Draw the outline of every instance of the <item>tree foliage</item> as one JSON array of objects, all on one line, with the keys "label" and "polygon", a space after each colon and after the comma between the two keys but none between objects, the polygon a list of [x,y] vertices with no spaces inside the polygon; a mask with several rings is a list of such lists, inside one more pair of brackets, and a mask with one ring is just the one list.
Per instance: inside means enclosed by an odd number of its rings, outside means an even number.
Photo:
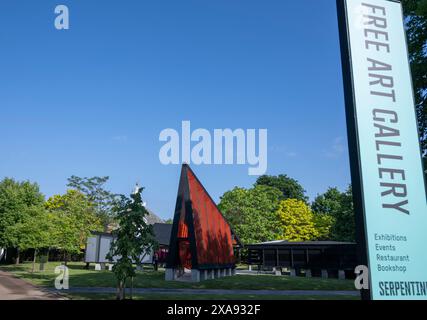
[{"label": "tree foliage", "polygon": [[334,224],[332,231],[333,236],[334,240],[341,241],[346,241],[355,242],[355,216],[353,202],[352,188],[350,185],[347,190],[343,193],[341,203],[341,213],[335,217],[336,222]]},{"label": "tree foliage", "polygon": [[106,231],[108,224],[112,222],[114,217],[112,206],[116,195],[106,190],[105,189],[105,184],[108,182],[109,178],[108,176],[102,177],[97,177],[97,176],[89,178],[85,177],[83,178],[72,175],[68,180],[67,187],[77,190],[86,196],[89,201],[94,205],[95,213],[97,214]]},{"label": "tree foliage", "polygon": [[314,224],[318,234],[316,240],[331,240],[332,238],[332,231],[335,224],[335,219],[333,216],[326,214],[320,214],[313,212],[314,218]]},{"label": "tree foliage", "polygon": [[309,206],[304,201],[295,199],[287,199],[280,202],[279,207],[277,212],[280,220],[281,228],[281,234],[276,239],[292,241],[306,241],[319,239],[319,233],[315,224],[315,217]]},{"label": "tree foliage", "polygon": [[55,195],[48,199],[45,204],[46,209],[51,213],[55,228],[53,229],[52,236],[56,247],[67,253],[80,253],[86,242],[87,237],[89,236],[91,231],[99,231],[103,229],[100,221],[95,212],[94,205],[87,198],[84,194],[76,190],[69,190],[63,195]]},{"label": "tree foliage", "polygon": [[16,237],[11,235],[6,229],[24,221],[27,217],[29,213],[28,209],[42,205],[44,201],[44,197],[41,193],[37,184],[26,181],[24,182],[18,182],[13,179],[5,178],[0,183],[0,247],[13,247],[16,241]]},{"label": "tree foliage", "polygon": [[53,246],[53,240],[51,236],[54,226],[51,218],[46,210],[41,206],[33,206],[25,210],[25,215],[23,219],[17,223],[8,227],[6,231],[10,240],[14,247],[19,248],[20,250],[49,248],[49,247]]},{"label": "tree foliage", "polygon": [[416,103],[420,137],[425,164],[427,165],[427,0],[403,0],[402,2],[406,19],[406,24],[409,54],[411,66]]},{"label": "tree foliage", "polygon": [[251,189],[246,189],[237,187],[232,190],[227,192],[222,196],[219,204],[219,208],[229,222],[240,239],[245,244],[254,243],[276,239],[280,232],[277,214],[277,209],[282,195],[281,191],[273,187],[262,185],[258,185]]},{"label": "tree foliage", "polygon": [[314,212],[334,216],[341,211],[342,197],[342,193],[336,188],[329,188],[325,193],[317,196],[312,204],[312,208]]},{"label": "tree foliage", "polygon": [[352,189],[350,185],[345,192],[341,192],[336,188],[329,188],[324,194],[317,196],[312,205],[313,210],[317,215],[330,217],[332,225],[330,229],[330,233],[329,237],[331,240],[342,241],[355,241],[355,218],[353,204]]},{"label": "tree foliage", "polygon": [[107,257],[111,262],[115,257],[119,257],[113,267],[113,271],[117,280],[117,299],[124,299],[124,292],[126,284],[126,280],[135,276],[135,268],[132,264],[141,265],[141,257],[152,252],[157,249],[158,245],[155,238],[153,227],[147,223],[145,218],[149,213],[143,204],[142,195],[143,188],[138,188],[135,193],[130,196],[130,199],[124,196],[117,200],[114,207],[117,215],[117,219],[119,226],[113,233],[114,239]]},{"label": "tree foliage", "polygon": [[273,187],[281,191],[284,199],[294,199],[301,200],[307,202],[308,198],[306,197],[304,189],[298,181],[283,174],[276,176],[263,175],[258,178],[255,184],[256,186],[263,185]]},{"label": "tree foliage", "polygon": [[33,206],[26,209],[24,218],[19,222],[6,228],[6,231],[13,247],[18,248],[18,252],[33,249],[33,263],[32,270],[34,273],[37,254],[42,250],[55,247],[55,242],[53,236],[55,228],[54,219],[43,206]]}]

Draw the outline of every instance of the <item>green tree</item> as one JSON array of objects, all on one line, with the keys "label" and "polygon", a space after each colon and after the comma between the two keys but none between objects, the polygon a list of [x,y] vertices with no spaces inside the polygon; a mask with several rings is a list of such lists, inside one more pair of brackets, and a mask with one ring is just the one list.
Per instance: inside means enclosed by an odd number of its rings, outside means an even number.
[{"label": "green tree", "polygon": [[327,214],[332,216],[336,216],[341,210],[342,202],[342,194],[335,186],[334,188],[330,188],[323,194],[317,196],[312,204],[312,208],[314,212],[321,214]]},{"label": "green tree", "polygon": [[312,204],[312,208],[316,215],[323,216],[329,216],[332,224],[330,230],[329,239],[339,241],[355,241],[355,219],[353,205],[352,190],[350,185],[345,192],[341,192],[336,188],[329,188],[324,194],[317,196],[315,200]]},{"label": "green tree", "polygon": [[277,212],[280,220],[281,228],[281,235],[276,239],[292,241],[305,241],[314,240],[319,237],[319,233],[315,225],[315,218],[313,213],[308,205],[304,201],[295,199],[287,199],[280,202],[279,207]]},{"label": "green tree", "polygon": [[100,219],[105,231],[108,229],[108,225],[113,222],[114,218],[114,214],[112,208],[113,203],[116,195],[110,192],[105,189],[105,184],[108,182],[109,178],[108,176],[102,177],[97,177],[97,176],[89,178],[85,177],[83,178],[72,175],[68,180],[68,187],[79,191],[86,196],[88,200],[94,204],[94,208],[96,213]]},{"label": "green tree", "polygon": [[335,222],[332,229],[333,239],[339,241],[344,241],[355,242],[355,216],[353,202],[352,188],[351,184],[347,189],[342,195],[341,206],[341,210],[339,214],[335,216]]},{"label": "green tree", "polygon": [[102,225],[95,212],[94,205],[87,198],[84,194],[76,190],[69,190],[63,195],[56,195],[50,198],[46,202],[45,207],[51,212],[54,225],[54,231],[52,235],[55,247],[63,251],[65,264],[67,261],[67,254],[74,253],[80,253],[86,243],[87,238],[92,231],[98,231],[102,230]]},{"label": "green tree", "polygon": [[416,104],[421,144],[424,160],[426,170],[427,168],[427,0],[403,0],[402,2],[404,10],[407,33],[409,56],[411,65]]},{"label": "green tree", "polygon": [[218,206],[221,211],[229,222],[240,239],[245,244],[254,243],[276,239],[280,232],[278,217],[276,212],[283,192],[275,188],[263,185],[258,185],[251,189],[236,188],[225,193],[222,197]]},{"label": "green tree", "polygon": [[118,257],[113,267],[113,271],[117,280],[117,299],[121,300],[125,298],[125,289],[127,279],[131,279],[132,283],[135,275],[135,269],[133,264],[141,265],[141,257],[152,252],[157,249],[158,245],[154,234],[153,227],[147,224],[145,218],[149,213],[143,204],[141,193],[144,188],[138,188],[134,194],[131,194],[130,199],[122,195],[115,203],[115,210],[117,214],[117,220],[119,225],[118,229],[113,231],[114,240],[111,244],[110,250],[107,258],[112,262],[114,257]]},{"label": "green tree", "polygon": [[34,206],[26,209],[25,216],[23,220],[7,228],[6,231],[14,246],[20,250],[26,250],[33,249],[33,259],[32,272],[34,272],[36,259],[39,250],[43,249],[47,249],[54,245],[52,236],[54,228],[52,217],[49,214],[42,206]]},{"label": "green tree", "polygon": [[314,212],[315,216],[316,225],[319,232],[319,240],[337,240],[334,234],[334,228],[336,224],[336,218],[340,215],[342,210],[342,206],[343,194],[336,188],[330,188],[323,194],[317,196],[311,206]]},{"label": "green tree", "polygon": [[[18,182],[13,179],[5,178],[0,183],[0,247],[14,247],[16,239],[6,231],[6,229],[15,225],[16,224],[24,221],[27,215],[28,211],[27,209],[36,206],[42,205],[44,201],[44,197],[41,193],[37,184],[28,181],[22,182]],[[20,251],[18,247],[16,262],[18,265],[20,261]]]},{"label": "green tree", "polygon": [[332,231],[335,224],[335,219],[333,216],[326,214],[320,214],[313,212],[314,218],[314,224],[318,234],[317,239],[318,240],[331,240],[332,238]]},{"label": "green tree", "polygon": [[284,199],[294,199],[301,200],[307,203],[308,199],[306,196],[304,188],[300,184],[298,181],[283,174],[276,176],[263,175],[259,177],[256,182],[255,186],[263,185],[273,187],[281,191]]}]

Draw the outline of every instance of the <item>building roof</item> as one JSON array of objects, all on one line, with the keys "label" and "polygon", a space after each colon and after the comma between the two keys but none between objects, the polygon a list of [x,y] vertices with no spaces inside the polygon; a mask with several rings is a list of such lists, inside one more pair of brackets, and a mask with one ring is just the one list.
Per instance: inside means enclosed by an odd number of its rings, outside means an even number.
[{"label": "building roof", "polygon": [[148,224],[153,225],[157,223],[164,223],[164,220],[163,220],[155,214],[149,209],[146,206],[146,210],[147,210],[149,214],[146,216],[145,217],[146,219]]},{"label": "building roof", "polygon": [[247,245],[247,247],[266,247],[287,246],[337,246],[350,245],[354,245],[357,243],[349,242],[327,241],[312,241],[296,242],[292,242],[284,240],[278,240],[274,241],[271,241]]},{"label": "building roof", "polygon": [[[163,220],[152,211],[146,207],[145,208],[148,212],[148,216],[147,214],[144,218],[147,224],[152,225],[153,225],[156,223],[164,223],[165,221]],[[118,229],[119,225],[117,222],[113,222],[108,225],[107,230],[108,232],[106,233],[110,233],[115,230]]]},{"label": "building roof", "polygon": [[[172,229],[172,224],[158,223],[154,223],[153,225],[153,229],[155,237],[157,241],[160,245],[164,245],[168,246],[169,245],[170,237]],[[104,232],[98,232],[94,231],[90,233],[93,235],[98,235],[104,237],[113,237],[112,233]]]},{"label": "building roof", "polygon": [[171,233],[172,231],[172,224],[159,223],[155,223],[153,226],[154,232],[156,239],[160,245],[169,245]]}]

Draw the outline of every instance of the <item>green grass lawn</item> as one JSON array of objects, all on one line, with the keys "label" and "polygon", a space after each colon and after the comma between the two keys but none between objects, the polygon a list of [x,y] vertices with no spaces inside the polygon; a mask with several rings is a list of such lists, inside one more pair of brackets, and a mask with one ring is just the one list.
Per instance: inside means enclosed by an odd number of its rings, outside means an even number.
[{"label": "green grass lawn", "polygon": [[[348,280],[295,277],[264,275],[240,275],[205,281],[198,283],[172,282],[168,282],[164,280],[164,271],[139,271],[134,281],[134,287],[149,288],[182,288],[205,289],[225,289],[276,290],[355,290],[353,280]],[[108,271],[97,271],[93,270],[93,265],[91,270],[84,270],[84,263],[68,263],[70,277],[69,282],[70,287],[115,287],[116,283],[113,272]],[[31,263],[25,263],[18,266],[12,265],[0,267],[1,270],[8,271],[38,286],[50,287],[54,287],[54,280],[57,276],[54,272],[55,267],[60,264],[57,262],[51,262],[46,265],[45,271],[39,272],[31,273]],[[205,295],[201,298],[208,298]]]}]

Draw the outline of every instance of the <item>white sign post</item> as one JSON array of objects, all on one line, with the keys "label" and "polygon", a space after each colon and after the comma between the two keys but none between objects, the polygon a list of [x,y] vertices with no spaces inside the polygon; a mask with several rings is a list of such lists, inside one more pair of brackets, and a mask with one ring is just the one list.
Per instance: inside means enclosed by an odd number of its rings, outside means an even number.
[{"label": "white sign post", "polygon": [[383,0],[337,0],[340,25],[341,44],[352,176],[358,231],[358,242],[363,264],[368,264],[370,279],[370,293],[368,299],[427,299],[427,208],[424,175],[422,165],[413,91],[401,3],[397,1]]}]

